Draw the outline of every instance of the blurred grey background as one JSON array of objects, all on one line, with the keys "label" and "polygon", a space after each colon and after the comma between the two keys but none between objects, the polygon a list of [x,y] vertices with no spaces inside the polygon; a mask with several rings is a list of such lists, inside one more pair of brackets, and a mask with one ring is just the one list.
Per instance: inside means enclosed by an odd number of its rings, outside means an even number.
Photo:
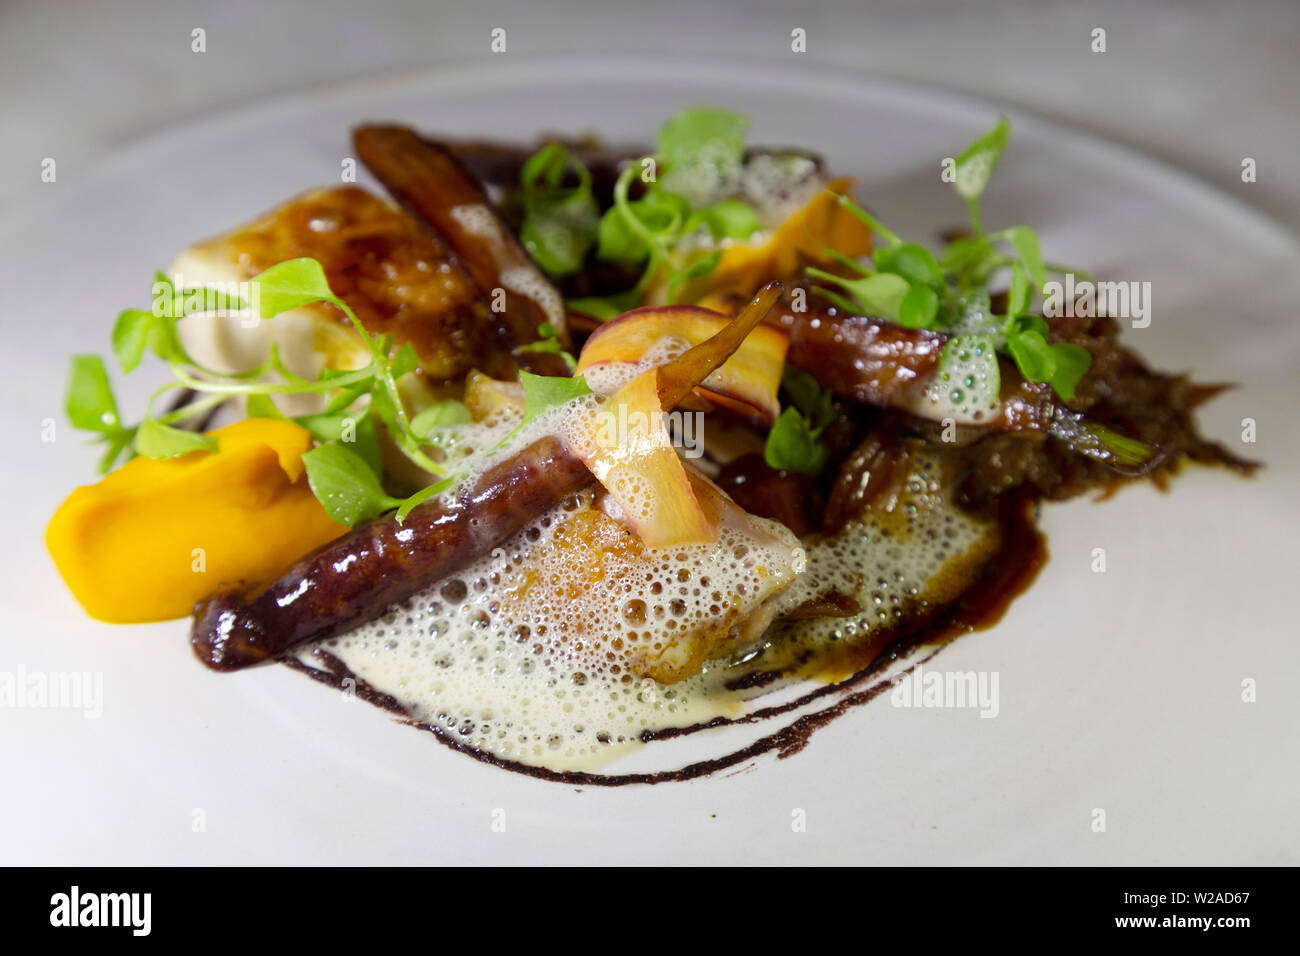
[{"label": "blurred grey background", "polygon": [[[983,2],[920,0],[713,0],[474,0],[309,2],[305,0],[175,0],[5,0],[0,5],[0,203],[40,200],[40,159],[56,157],[61,179],[85,172],[107,151],[163,129],[286,93],[487,55],[490,29],[506,27],[510,55],[535,56],[621,51],[749,60],[788,57],[791,29],[806,29],[809,60],[958,90],[1042,114],[1140,150],[1194,173],[1300,232],[1296,184],[1300,176],[1300,0],[1213,2],[1197,0],[990,0]],[[1242,183],[1241,162],[1247,156],[1257,161],[1257,183]],[[207,54],[191,53],[191,30],[206,31]],[[1106,30],[1106,53],[1091,52],[1092,30]]]}]

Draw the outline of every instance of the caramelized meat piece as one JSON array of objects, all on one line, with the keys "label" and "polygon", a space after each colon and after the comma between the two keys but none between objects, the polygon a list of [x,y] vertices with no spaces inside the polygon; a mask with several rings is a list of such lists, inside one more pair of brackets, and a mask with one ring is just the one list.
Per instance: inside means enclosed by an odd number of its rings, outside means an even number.
[{"label": "caramelized meat piece", "polygon": [[814,480],[808,476],[771,468],[760,454],[747,454],[727,464],[716,479],[719,487],[747,512],[779,521],[799,537],[803,537],[819,524],[818,516],[821,512],[821,497]]},{"label": "caramelized meat piece", "polygon": [[832,309],[795,310],[784,298],[769,315],[768,321],[787,331],[790,335],[789,362],[814,374],[822,385],[843,396],[881,407],[908,405],[918,401],[936,368],[947,337],[941,333],[908,329],[874,318],[838,313]]},{"label": "caramelized meat piece", "polygon": [[[386,202],[357,186],[309,191],[235,231],[190,246],[171,266],[189,284],[246,280],[279,262],[299,257],[313,257],[322,264],[331,287],[355,311],[367,330],[375,334],[392,333],[397,343],[412,343],[427,375],[435,379],[454,379],[473,367],[491,366],[481,332],[490,326],[489,311],[476,286],[443,242]],[[345,318],[334,306],[318,303],[295,310],[316,317],[319,330],[311,347],[346,353],[353,336]],[[252,356],[213,360],[215,364],[257,366],[264,356]],[[254,337],[246,329],[240,334],[223,336],[243,344]],[[278,319],[267,331],[283,330],[289,323]],[[299,368],[300,374],[315,375],[315,369]],[[281,342],[282,354],[295,351]]]},{"label": "caramelized meat piece", "polygon": [[[1174,375],[1150,368],[1137,354],[1119,344],[1119,325],[1108,316],[1064,321],[1053,328],[1053,340],[1071,342],[1087,349],[1093,356],[1092,366],[1077,386],[1075,406],[1092,421],[1160,449],[1163,455],[1147,473],[1162,488],[1184,459],[1228,468],[1250,475],[1258,465],[1201,436],[1193,418],[1196,408],[1222,391],[1227,386],[1195,384],[1185,375]],[[1045,434],[986,434],[961,449],[963,499],[981,504],[1014,487],[1025,486],[1047,499],[1061,500],[1098,490],[1109,492],[1125,477],[1102,462],[1072,453],[1069,448]]]}]

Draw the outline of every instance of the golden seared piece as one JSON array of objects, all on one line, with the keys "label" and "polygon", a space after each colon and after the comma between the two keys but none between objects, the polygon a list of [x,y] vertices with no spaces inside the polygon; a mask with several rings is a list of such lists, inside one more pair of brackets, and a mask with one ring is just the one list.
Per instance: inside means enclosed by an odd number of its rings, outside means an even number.
[{"label": "golden seared piece", "polygon": [[[532,260],[487,197],[479,183],[444,146],[423,139],[411,129],[399,126],[365,126],[354,131],[354,144],[359,157],[399,204],[446,242],[492,306],[491,316],[499,343],[508,350],[540,340],[543,323],[553,327],[563,348],[571,348],[566,312],[561,295]],[[539,374],[568,375],[564,361],[555,353],[537,352],[520,354],[519,362]]]},{"label": "golden seared piece", "polygon": [[[433,379],[457,379],[471,367],[492,368],[505,376],[513,370],[513,360],[485,333],[491,326],[487,301],[445,245],[400,210],[360,187],[348,186],[309,191],[242,227],[191,246],[179,255],[170,269],[188,285],[246,280],[278,262],[308,256],[321,262],[332,289],[349,303],[370,333],[393,333],[397,345],[409,341],[419,355],[424,372]],[[243,371],[261,364],[271,341],[275,341],[289,369],[312,378],[323,367],[351,367],[369,359],[361,343],[338,308],[314,303],[248,329],[233,317],[191,317],[179,326],[186,344],[198,360],[225,371]]]},{"label": "golden seared piece", "polygon": [[557,522],[542,554],[526,555],[521,565],[525,583],[502,598],[507,609],[553,608],[555,640],[602,647],[625,659],[634,679],[648,677],[667,685],[698,674],[706,661],[723,657],[755,643],[776,617],[779,599],[804,569],[807,559],[797,539],[781,523],[749,514],[697,471],[688,474],[698,501],[719,530],[719,539],[713,543],[661,549],[649,549],[618,516],[618,505],[600,491],[592,504],[570,512]]}]

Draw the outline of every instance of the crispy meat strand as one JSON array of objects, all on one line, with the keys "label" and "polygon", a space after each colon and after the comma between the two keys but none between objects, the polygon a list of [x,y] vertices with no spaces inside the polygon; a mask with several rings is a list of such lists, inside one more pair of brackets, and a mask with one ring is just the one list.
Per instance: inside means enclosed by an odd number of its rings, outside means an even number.
[{"label": "crispy meat strand", "polygon": [[594,480],[584,464],[557,438],[547,437],[483,474],[468,492],[450,502],[433,501],[414,508],[402,524],[389,515],[368,522],[304,560],[256,594],[222,593],[200,603],[195,612],[191,641],[196,656],[208,667],[222,671],[236,670],[271,659],[304,642],[327,638],[363,623],[507,539],[566,496],[584,488]]},{"label": "crispy meat strand", "polygon": [[[487,300],[499,289],[505,290],[504,311],[493,313],[500,353],[511,356],[535,374],[568,375],[564,361],[555,353],[537,352],[515,355],[514,348],[541,340],[540,327],[547,322],[555,328],[561,345],[567,350],[571,345],[561,296],[538,269],[486,196],[481,186],[446,147],[423,139],[410,128],[399,126],[364,126],[354,131],[354,144],[359,157],[399,204],[449,245]],[[496,377],[506,377],[497,369],[488,371]]]},{"label": "crispy meat strand", "polygon": [[787,361],[814,374],[822,385],[840,395],[879,407],[895,407],[917,401],[937,366],[947,336],[938,332],[909,329],[867,316],[841,314],[829,309],[796,310],[784,298],[770,313],[767,321],[787,331],[791,337]]}]

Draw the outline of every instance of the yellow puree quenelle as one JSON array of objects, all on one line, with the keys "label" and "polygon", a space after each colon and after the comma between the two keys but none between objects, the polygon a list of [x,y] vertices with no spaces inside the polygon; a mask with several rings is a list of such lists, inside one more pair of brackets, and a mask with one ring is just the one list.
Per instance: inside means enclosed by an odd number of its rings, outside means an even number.
[{"label": "yellow puree quenelle", "polygon": [[68,587],[88,613],[99,620],[115,623],[149,622],[189,616],[195,603],[226,585],[257,585],[271,580],[300,557],[349,530],[330,518],[310,489],[301,455],[312,447],[311,433],[290,421],[249,418],[210,433],[218,441],[218,452],[194,452],[168,461],[138,457],[94,485],[77,488],[60,506],[46,530],[46,545]]}]

